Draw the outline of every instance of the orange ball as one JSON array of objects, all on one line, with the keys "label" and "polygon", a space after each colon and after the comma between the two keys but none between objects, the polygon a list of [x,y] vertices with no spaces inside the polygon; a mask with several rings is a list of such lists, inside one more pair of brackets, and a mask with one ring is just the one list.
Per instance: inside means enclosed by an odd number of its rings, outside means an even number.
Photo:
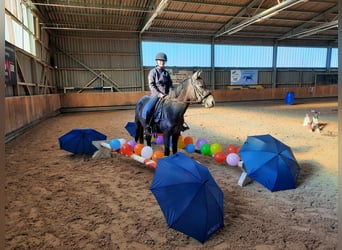
[{"label": "orange ball", "polygon": [[184,142],[185,146],[189,144],[193,144],[194,142],[193,143],[193,138],[189,136],[187,136],[184,138]]},{"label": "orange ball", "polygon": [[134,147],[134,153],[138,155],[141,155],[141,152],[144,146],[143,144],[137,143]]},{"label": "orange ball", "polygon": [[152,155],[152,160],[156,162],[159,160],[157,159],[164,157],[164,153],[160,150],[155,150]]}]

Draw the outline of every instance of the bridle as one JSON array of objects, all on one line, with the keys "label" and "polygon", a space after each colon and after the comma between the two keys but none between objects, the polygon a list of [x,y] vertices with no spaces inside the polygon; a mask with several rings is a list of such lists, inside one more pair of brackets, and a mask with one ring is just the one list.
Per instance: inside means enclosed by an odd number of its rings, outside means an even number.
[{"label": "bridle", "polygon": [[197,97],[197,101],[195,102],[189,102],[192,103],[203,103],[208,96],[211,95],[211,92],[209,91],[208,90],[205,96],[200,89],[196,83],[195,85],[195,82],[196,80],[191,79],[191,83],[193,87],[195,96]]},{"label": "bridle", "polygon": [[174,102],[189,104],[203,103],[210,94],[211,96],[211,92],[209,91],[208,90],[204,96],[203,92],[205,92],[201,90],[199,86],[195,83],[198,80],[194,80],[191,78],[189,78],[180,83],[180,85],[183,89],[184,87],[184,86],[190,79],[191,83],[192,87],[193,87],[194,95],[195,96],[197,100],[195,101],[179,101],[177,96],[175,99],[171,98],[168,99],[169,101]]}]

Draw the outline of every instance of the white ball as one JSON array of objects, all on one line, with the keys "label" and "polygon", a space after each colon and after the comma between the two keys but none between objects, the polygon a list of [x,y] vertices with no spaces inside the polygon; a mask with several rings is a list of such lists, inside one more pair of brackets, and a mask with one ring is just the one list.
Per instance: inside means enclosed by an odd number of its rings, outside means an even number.
[{"label": "white ball", "polygon": [[126,139],[120,138],[122,139],[118,139],[120,142],[121,148],[122,146],[122,145],[126,143]]},{"label": "white ball", "polygon": [[149,146],[144,146],[141,152],[141,156],[146,159],[151,159],[151,158],[153,154],[153,149]]}]

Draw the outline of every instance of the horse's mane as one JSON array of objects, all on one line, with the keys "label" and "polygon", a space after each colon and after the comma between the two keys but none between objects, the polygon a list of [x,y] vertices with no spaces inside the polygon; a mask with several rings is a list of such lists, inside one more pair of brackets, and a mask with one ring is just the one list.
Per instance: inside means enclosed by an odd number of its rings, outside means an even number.
[{"label": "horse's mane", "polygon": [[179,95],[181,91],[184,87],[185,82],[189,80],[191,78],[188,78],[184,80],[180,83],[173,84],[173,88],[170,90],[169,95],[168,95],[170,99],[177,98]]}]

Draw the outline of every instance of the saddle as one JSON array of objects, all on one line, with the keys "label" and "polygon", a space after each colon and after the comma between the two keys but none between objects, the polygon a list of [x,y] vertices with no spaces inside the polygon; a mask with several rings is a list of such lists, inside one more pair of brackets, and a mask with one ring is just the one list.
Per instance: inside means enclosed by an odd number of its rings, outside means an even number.
[{"label": "saddle", "polygon": [[[165,102],[166,99],[164,98],[158,98],[157,102],[155,103],[154,107],[151,108],[150,113],[147,117],[146,120],[147,126],[145,129],[145,134],[154,134],[158,133],[157,129],[156,124],[158,124],[162,118],[163,114],[163,106]],[[184,122],[180,129],[182,131],[188,130],[189,128],[189,126]]]}]

